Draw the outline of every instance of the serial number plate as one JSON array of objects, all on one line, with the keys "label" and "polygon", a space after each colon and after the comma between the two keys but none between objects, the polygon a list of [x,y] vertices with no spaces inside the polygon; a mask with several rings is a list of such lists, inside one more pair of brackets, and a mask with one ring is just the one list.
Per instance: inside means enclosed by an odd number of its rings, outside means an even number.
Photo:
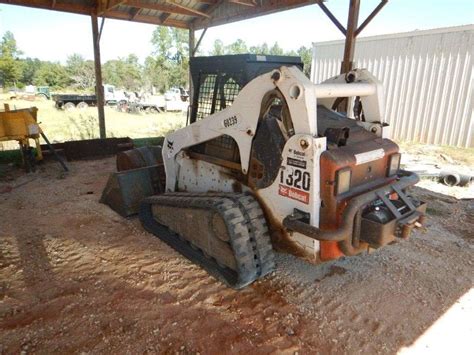
[{"label": "serial number plate", "polygon": [[236,115],[232,116],[223,120],[223,124],[225,128],[227,128],[235,125],[238,124],[238,119]]}]

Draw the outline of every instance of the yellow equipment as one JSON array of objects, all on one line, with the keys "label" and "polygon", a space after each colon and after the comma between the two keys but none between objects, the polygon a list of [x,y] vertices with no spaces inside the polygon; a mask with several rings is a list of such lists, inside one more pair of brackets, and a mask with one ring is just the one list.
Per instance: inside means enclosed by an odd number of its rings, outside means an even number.
[{"label": "yellow equipment", "polygon": [[5,141],[16,140],[19,142],[22,153],[23,161],[26,167],[28,166],[28,157],[32,158],[32,150],[30,146],[30,139],[35,140],[36,152],[35,160],[42,160],[43,158],[39,140],[41,134],[41,130],[37,122],[37,113],[38,109],[35,107],[24,109],[10,110],[8,104],[4,104],[5,111],[0,113],[0,142]]}]

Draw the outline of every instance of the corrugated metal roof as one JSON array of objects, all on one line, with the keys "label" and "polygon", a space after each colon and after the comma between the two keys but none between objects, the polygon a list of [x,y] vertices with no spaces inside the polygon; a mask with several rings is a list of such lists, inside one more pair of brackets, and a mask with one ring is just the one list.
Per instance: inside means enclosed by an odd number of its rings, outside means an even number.
[{"label": "corrugated metal roof", "polygon": [[118,19],[184,28],[199,29],[268,14],[307,5],[314,4],[314,0],[180,0],[59,0],[0,0],[1,3],[68,12],[87,15],[94,13],[107,18]]},{"label": "corrugated metal roof", "polygon": [[[354,66],[360,68],[366,68],[384,83],[386,104],[385,117],[391,128],[392,137],[401,140],[465,147],[474,147],[474,61],[473,57],[474,39],[474,25],[412,32],[400,34],[360,38],[356,44]],[[314,43],[313,68],[312,81],[320,82],[338,73],[343,52],[344,41]]]},{"label": "corrugated metal roof", "polygon": [[[412,37],[430,35],[435,34],[439,34],[449,32],[454,32],[470,30],[474,29],[474,24],[468,24],[466,25],[454,26],[438,28],[422,30],[418,30],[406,32],[402,32],[386,34],[363,37],[365,36],[357,37],[357,43],[362,42],[377,41],[387,39],[403,38],[408,36]],[[312,44],[324,45],[328,45],[337,44],[341,43],[341,40],[333,40],[329,41],[323,41]]]}]

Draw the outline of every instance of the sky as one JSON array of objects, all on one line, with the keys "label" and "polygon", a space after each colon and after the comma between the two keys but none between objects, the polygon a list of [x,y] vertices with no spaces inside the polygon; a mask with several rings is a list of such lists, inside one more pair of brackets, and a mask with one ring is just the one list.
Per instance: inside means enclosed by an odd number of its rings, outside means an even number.
[{"label": "sky", "polygon": [[[0,36],[7,31],[13,32],[19,47],[25,56],[64,63],[69,55],[77,53],[88,59],[93,59],[91,19],[87,16],[8,5],[0,5]],[[228,45],[240,37],[250,46],[266,42],[270,45],[277,41],[284,50],[297,49],[302,46],[310,46],[314,42],[343,39],[342,35],[316,4],[305,7],[226,25],[210,28],[207,32],[201,44],[201,48],[205,53],[209,51],[216,39],[220,39]],[[474,0],[390,0],[387,4],[362,33],[361,37],[375,35],[470,24],[474,24]],[[153,50],[150,40],[155,26],[116,20],[106,20],[101,41],[101,50],[102,62],[119,57],[125,57],[132,53],[138,56],[142,62]],[[325,3],[342,24],[346,25],[349,0],[330,0]],[[381,0],[361,0],[359,22],[360,24]],[[195,36],[199,38],[200,31]]]}]

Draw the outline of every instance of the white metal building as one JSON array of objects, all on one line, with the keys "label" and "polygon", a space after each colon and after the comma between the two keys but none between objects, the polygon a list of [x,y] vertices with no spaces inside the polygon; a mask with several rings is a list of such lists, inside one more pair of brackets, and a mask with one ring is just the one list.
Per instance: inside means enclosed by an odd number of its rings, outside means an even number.
[{"label": "white metal building", "polygon": [[[384,83],[386,103],[385,117],[391,126],[392,139],[462,147],[474,147],[474,99],[473,95],[474,77],[473,63],[474,47],[474,25],[427,30],[360,38],[356,41],[354,68],[367,68]],[[344,47],[344,41],[313,43],[313,61],[311,77],[313,82],[318,83],[339,73]]]}]

